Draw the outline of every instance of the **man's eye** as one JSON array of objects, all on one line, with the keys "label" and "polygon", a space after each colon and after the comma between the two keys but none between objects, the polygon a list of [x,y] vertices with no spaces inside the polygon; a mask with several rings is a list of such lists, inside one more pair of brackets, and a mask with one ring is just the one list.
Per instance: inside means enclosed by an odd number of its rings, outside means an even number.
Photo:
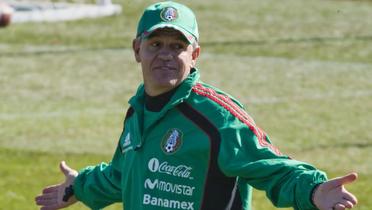
[{"label": "man's eye", "polygon": [[160,46],[160,43],[158,42],[154,42],[150,44],[150,46],[155,48]]},{"label": "man's eye", "polygon": [[174,49],[181,50],[179,49],[183,49],[186,47],[182,44],[174,44]]}]

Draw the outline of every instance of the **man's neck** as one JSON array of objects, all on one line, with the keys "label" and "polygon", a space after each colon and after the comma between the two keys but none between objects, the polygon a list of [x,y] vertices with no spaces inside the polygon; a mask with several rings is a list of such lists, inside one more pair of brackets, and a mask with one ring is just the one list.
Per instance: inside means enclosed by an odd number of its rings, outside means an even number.
[{"label": "man's neck", "polygon": [[177,87],[167,91],[155,96],[152,96],[147,93],[147,91],[145,91],[145,106],[147,110],[154,112],[159,112],[170,100],[176,91],[178,87]]}]

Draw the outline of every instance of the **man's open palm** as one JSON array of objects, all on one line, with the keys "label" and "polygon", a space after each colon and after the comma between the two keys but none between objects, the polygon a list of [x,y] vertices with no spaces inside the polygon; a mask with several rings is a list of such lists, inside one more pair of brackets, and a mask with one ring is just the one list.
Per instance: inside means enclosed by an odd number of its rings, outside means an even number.
[{"label": "man's open palm", "polygon": [[346,190],[344,186],[346,184],[351,183],[357,179],[357,173],[352,173],[345,176],[332,179],[318,186],[314,194],[313,201],[316,206],[321,210],[344,210],[347,208],[353,208],[357,204],[357,200],[355,196]]},{"label": "man's open palm", "polygon": [[69,196],[69,191],[71,192],[73,183],[78,174],[77,170],[71,169],[63,160],[60,164],[60,168],[61,172],[65,175],[65,182],[56,185],[48,186],[42,190],[42,194],[35,198],[36,204],[41,206],[40,210],[54,210],[64,208],[73,204],[77,201],[74,195]]}]

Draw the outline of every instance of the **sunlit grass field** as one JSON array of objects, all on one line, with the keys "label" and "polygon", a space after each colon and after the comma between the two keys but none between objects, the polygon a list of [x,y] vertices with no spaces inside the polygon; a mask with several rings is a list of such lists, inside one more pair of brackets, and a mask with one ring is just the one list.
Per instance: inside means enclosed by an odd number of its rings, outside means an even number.
[{"label": "sunlit grass field", "polygon": [[[360,175],[358,181],[348,187],[359,199],[357,210],[372,210],[372,154],[372,1],[336,0],[235,0],[230,2],[219,0],[191,0],[182,2],[193,8],[197,16],[200,30],[202,53],[198,64],[203,80],[226,91],[240,100],[259,125],[270,135],[273,143],[285,153],[296,159],[308,162],[327,172],[330,178],[355,171]],[[122,129],[123,119],[127,106],[127,101],[141,81],[141,71],[131,51],[131,41],[135,33],[137,21],[144,7],[153,1],[132,1],[122,0],[123,14],[114,17],[59,23],[38,23],[16,24],[0,30],[0,162],[0,209],[23,210],[38,209],[33,200],[43,187],[64,180],[58,168],[59,161],[66,160],[68,164],[77,169],[104,161],[110,161]],[[255,192],[253,204],[255,210],[271,210],[275,209],[262,192]],[[69,209],[75,210],[87,208],[79,204]],[[123,208],[118,204],[106,208],[117,210]]]}]

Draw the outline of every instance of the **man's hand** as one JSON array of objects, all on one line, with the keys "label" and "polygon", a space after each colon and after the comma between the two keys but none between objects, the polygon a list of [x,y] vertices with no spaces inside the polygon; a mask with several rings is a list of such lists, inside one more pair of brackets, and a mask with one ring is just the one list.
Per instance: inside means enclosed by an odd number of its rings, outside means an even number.
[{"label": "man's hand", "polygon": [[77,201],[73,194],[72,187],[74,181],[78,174],[77,170],[71,169],[63,160],[60,164],[60,168],[61,172],[65,175],[65,182],[57,185],[49,186],[43,189],[42,194],[35,198],[36,204],[41,206],[40,210],[54,210],[64,208],[73,204]]},{"label": "man's hand", "polygon": [[319,185],[315,190],[313,196],[313,203],[321,210],[343,210],[353,208],[357,203],[357,198],[352,194],[345,189],[344,185],[350,183],[354,182],[357,178],[357,173],[352,173],[345,176],[332,179]]}]

